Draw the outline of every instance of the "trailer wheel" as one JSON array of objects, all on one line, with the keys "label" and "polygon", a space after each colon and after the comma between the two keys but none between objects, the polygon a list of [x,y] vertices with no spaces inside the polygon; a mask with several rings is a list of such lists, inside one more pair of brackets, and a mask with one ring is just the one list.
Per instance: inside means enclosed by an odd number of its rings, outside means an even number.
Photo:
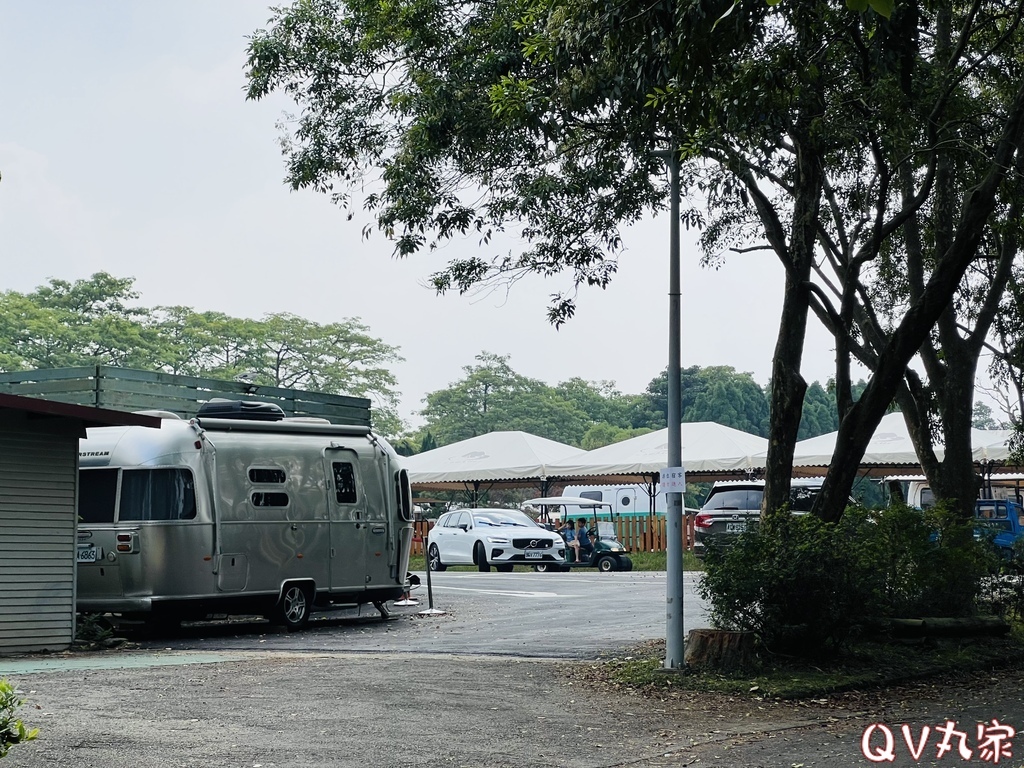
[{"label": "trailer wheel", "polygon": [[615,558],[609,555],[605,555],[597,559],[596,566],[598,571],[603,572],[610,572],[616,570],[618,565]]},{"label": "trailer wheel", "polygon": [[436,544],[430,544],[428,551],[428,564],[429,570],[436,572],[443,572],[448,567],[441,562],[438,548]]},{"label": "trailer wheel", "polygon": [[474,560],[478,567],[478,572],[490,572],[490,566],[487,560],[486,552],[484,546],[481,542],[477,542],[474,549]]},{"label": "trailer wheel", "polygon": [[280,599],[275,610],[275,619],[276,623],[282,624],[290,631],[301,629],[308,623],[312,606],[312,591],[309,585],[297,583],[287,583],[284,588]]},{"label": "trailer wheel", "polygon": [[533,566],[534,570],[539,573],[545,573],[550,572],[553,570],[550,565],[545,563],[541,563]]}]

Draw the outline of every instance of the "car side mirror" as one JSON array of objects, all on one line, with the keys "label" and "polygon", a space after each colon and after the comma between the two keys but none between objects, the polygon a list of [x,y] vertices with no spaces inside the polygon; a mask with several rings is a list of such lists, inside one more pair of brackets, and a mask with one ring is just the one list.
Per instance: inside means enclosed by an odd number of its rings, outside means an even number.
[{"label": "car side mirror", "polygon": [[468,531],[470,526],[468,525],[470,524],[463,523],[458,526],[461,530],[466,531]]}]

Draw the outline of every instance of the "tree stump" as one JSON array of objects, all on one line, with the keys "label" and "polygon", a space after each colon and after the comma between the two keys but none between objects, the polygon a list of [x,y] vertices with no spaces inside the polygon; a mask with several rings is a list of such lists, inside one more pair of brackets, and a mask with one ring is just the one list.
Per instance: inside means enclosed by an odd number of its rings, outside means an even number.
[{"label": "tree stump", "polygon": [[684,663],[688,666],[725,670],[740,669],[752,666],[755,659],[756,636],[753,632],[703,629],[696,629],[689,632],[684,651]]}]

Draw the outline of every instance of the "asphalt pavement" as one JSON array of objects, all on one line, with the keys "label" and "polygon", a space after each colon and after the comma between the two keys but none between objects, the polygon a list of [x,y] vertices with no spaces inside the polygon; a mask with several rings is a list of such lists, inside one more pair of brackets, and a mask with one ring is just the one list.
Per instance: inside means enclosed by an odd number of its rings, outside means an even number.
[{"label": "asphalt pavement", "polygon": [[[586,674],[588,666],[648,639],[664,636],[664,575],[654,574],[446,574],[434,580],[436,615],[423,616],[425,589],[416,592],[421,605],[397,608],[387,622],[368,612],[322,617],[306,632],[284,633],[257,622],[233,621],[191,626],[172,636],[146,639],[135,635],[128,646],[109,651],[0,659],[0,675],[15,681],[29,701],[21,713],[28,724],[41,729],[39,740],[13,749],[3,765],[35,767],[276,766],[420,766],[609,768],[613,766],[779,766],[783,768],[874,765],[862,755],[862,738],[869,727],[868,751],[887,765],[1022,765],[1024,746],[1009,747],[1017,756],[993,753],[998,724],[1024,728],[1021,673],[908,686],[887,696],[851,694],[795,704],[713,695],[676,695],[654,700],[592,684]],[[959,759],[955,735],[952,753],[942,753],[939,727],[964,732],[971,759]],[[703,618],[701,605],[687,603],[686,617],[698,626]],[[899,727],[903,723],[921,753],[914,759]],[[887,760],[886,729],[893,734],[892,761]]]}]

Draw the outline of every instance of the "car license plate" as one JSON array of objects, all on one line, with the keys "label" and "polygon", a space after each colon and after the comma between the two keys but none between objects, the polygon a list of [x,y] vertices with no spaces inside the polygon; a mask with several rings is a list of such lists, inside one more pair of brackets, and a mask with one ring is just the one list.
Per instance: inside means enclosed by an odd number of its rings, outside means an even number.
[{"label": "car license plate", "polygon": [[746,529],[746,522],[727,522],[726,525],[726,533],[732,534],[735,533],[743,533]]},{"label": "car license plate", "polygon": [[526,551],[525,554],[526,559],[542,559],[543,553],[539,551]]},{"label": "car license plate", "polygon": [[97,561],[98,551],[97,547],[77,547],[76,562],[81,563],[93,563]]}]

